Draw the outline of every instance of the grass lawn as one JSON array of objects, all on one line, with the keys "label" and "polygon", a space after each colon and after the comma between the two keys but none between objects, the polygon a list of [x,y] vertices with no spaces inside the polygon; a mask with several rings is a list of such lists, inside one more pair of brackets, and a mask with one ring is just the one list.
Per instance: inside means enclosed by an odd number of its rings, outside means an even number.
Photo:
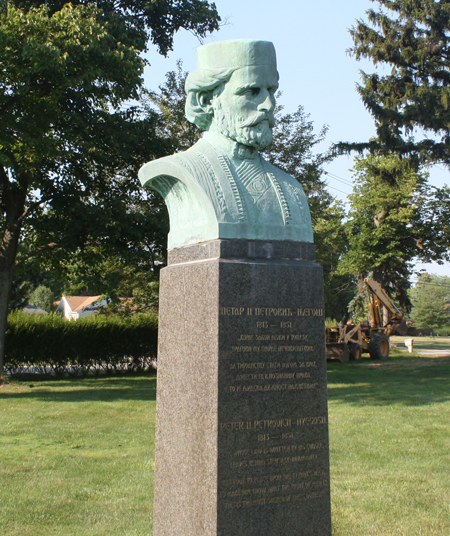
[{"label": "grass lawn", "polygon": [[[155,396],[156,379],[153,375],[100,379],[29,382],[14,382],[0,387],[0,534],[7,536],[68,536],[147,536],[151,534],[151,514],[153,487]],[[365,357],[360,363],[328,363],[333,529],[333,536],[442,536],[450,534],[450,392],[449,388],[450,358],[418,358],[402,352],[385,362],[374,362]]]},{"label": "grass lawn", "polygon": [[154,375],[100,379],[30,382],[15,382],[0,387],[0,534],[6,536],[103,536],[148,535],[152,517],[154,454],[155,397],[156,379]]},{"label": "grass lawn", "polygon": [[387,361],[376,362],[364,357],[360,363],[343,364],[336,362],[328,364],[332,502],[334,536],[442,536],[450,534],[450,358],[419,358],[402,353],[398,358],[394,356]]}]

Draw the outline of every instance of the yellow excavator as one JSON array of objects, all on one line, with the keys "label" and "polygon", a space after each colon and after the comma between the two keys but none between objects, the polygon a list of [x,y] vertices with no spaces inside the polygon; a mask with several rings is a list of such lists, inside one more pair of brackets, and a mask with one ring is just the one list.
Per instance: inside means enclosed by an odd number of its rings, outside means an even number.
[{"label": "yellow excavator", "polygon": [[[370,299],[369,306],[369,321],[356,324],[347,321],[346,316],[338,327],[326,328],[326,350],[327,360],[338,360],[342,362],[347,362],[351,359],[356,361],[360,360],[363,352],[368,352],[371,358],[385,360],[389,355],[389,338],[391,334],[405,335],[407,331],[406,323],[401,312],[393,303],[379,283],[369,279],[364,280],[369,292]],[[383,317],[382,305],[387,312]]]}]

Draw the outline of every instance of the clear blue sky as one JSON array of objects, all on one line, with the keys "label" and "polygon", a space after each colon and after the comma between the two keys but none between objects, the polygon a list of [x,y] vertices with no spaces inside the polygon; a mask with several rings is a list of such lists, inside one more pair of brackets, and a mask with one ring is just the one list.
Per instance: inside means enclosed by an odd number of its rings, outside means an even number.
[{"label": "clear blue sky", "polygon": [[[369,0],[257,0],[215,0],[216,6],[224,24],[220,30],[205,39],[204,43],[229,39],[248,38],[271,40],[276,47],[282,97],[279,101],[288,113],[294,111],[301,104],[316,126],[317,132],[324,123],[329,126],[327,138],[319,149],[324,150],[334,142],[343,141],[365,141],[375,133],[372,117],[365,109],[355,89],[360,69],[371,72],[375,69],[370,62],[358,62],[345,52],[353,44],[348,29],[355,24],[356,19],[365,17],[366,10],[377,5]],[[164,82],[166,72],[175,70],[177,60],[182,59],[184,70],[191,72],[196,67],[196,49],[200,43],[190,32],[182,31],[175,36],[174,49],[167,58],[158,55],[155,49],[150,49],[147,58],[152,65],[146,69],[145,82],[147,87],[154,90]],[[351,190],[353,157],[343,156],[326,166],[328,184],[331,193],[344,201]],[[430,182],[438,186],[449,181],[448,171],[433,169]],[[436,265],[425,267],[432,272],[450,276],[450,267],[447,263],[443,268]]]}]

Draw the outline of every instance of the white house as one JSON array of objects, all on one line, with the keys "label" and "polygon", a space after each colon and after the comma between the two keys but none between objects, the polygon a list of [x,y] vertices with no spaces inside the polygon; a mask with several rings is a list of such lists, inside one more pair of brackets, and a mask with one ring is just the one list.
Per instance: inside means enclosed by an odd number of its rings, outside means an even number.
[{"label": "white house", "polygon": [[57,310],[61,312],[62,316],[69,320],[74,320],[91,315],[107,304],[107,299],[101,299],[101,296],[63,296],[58,306]]}]

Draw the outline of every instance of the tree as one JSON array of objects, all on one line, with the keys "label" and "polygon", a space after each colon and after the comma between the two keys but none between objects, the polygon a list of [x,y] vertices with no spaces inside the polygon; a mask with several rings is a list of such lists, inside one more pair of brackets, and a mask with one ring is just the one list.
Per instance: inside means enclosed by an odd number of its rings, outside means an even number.
[{"label": "tree", "polygon": [[[131,176],[143,161],[167,154],[168,143],[156,135],[158,120],[157,114],[142,116],[136,107],[122,108],[127,101],[139,98],[144,61],[139,54],[145,51],[149,38],[164,55],[172,46],[174,32],[183,27],[200,35],[217,28],[219,19],[214,5],[204,0],[169,0],[165,2],[121,1],[77,2],[67,3],[56,1],[51,2],[15,1],[2,2],[0,10],[0,185],[2,236],[0,248],[0,372],[3,364],[4,342],[8,304],[17,265],[33,256],[52,254],[49,262],[55,263],[69,252],[81,252],[87,255],[103,254],[111,247],[126,253],[133,241],[124,223],[134,221],[133,231],[141,231],[149,222],[144,213],[144,194],[138,194],[137,179]],[[151,213],[155,221],[162,204],[154,195],[147,200],[154,205]],[[25,251],[17,258],[19,240],[26,242]],[[144,229],[148,235],[160,232],[157,226]],[[149,236],[148,247],[152,250],[154,244]]]},{"label": "tree", "polygon": [[411,318],[415,324],[419,327],[429,328],[434,329],[450,325],[450,278],[433,274],[422,273],[419,278],[411,293],[412,309]]},{"label": "tree", "polygon": [[338,272],[352,274],[360,281],[369,276],[379,282],[392,298],[406,310],[411,308],[408,292],[413,260],[417,258],[425,262],[450,258],[448,240],[450,208],[450,189],[446,188],[440,190],[427,184],[427,177],[411,160],[393,155],[383,157],[379,156],[357,157],[355,167],[355,186],[353,192],[349,197],[350,209],[346,226],[349,240],[349,248],[343,257]]},{"label": "tree", "polygon": [[377,154],[407,154],[421,161],[441,162],[450,167],[450,72],[448,68],[450,53],[450,0],[376,0],[380,9],[367,11],[368,21],[358,20],[356,25],[350,31],[355,45],[348,51],[358,60],[362,58],[370,59],[374,64],[383,66],[388,74],[368,74],[361,72],[362,84],[357,87],[365,106],[374,117],[378,136],[366,143],[341,144],[341,148],[362,150],[368,149]]},{"label": "tree", "polygon": [[162,118],[157,134],[163,138],[172,140],[173,145],[173,149],[172,153],[186,150],[196,143],[200,139],[202,132],[192,123],[187,120],[185,114],[185,104],[186,96],[184,87],[188,72],[184,71],[182,61],[178,59],[176,71],[171,71],[166,74],[166,81],[159,86],[159,92],[153,91],[148,93],[146,105],[147,112],[151,114],[155,106]]},{"label": "tree", "polygon": [[54,310],[54,305],[55,297],[51,289],[43,285],[40,285],[30,294],[29,301],[30,304],[43,310],[49,313]]}]

